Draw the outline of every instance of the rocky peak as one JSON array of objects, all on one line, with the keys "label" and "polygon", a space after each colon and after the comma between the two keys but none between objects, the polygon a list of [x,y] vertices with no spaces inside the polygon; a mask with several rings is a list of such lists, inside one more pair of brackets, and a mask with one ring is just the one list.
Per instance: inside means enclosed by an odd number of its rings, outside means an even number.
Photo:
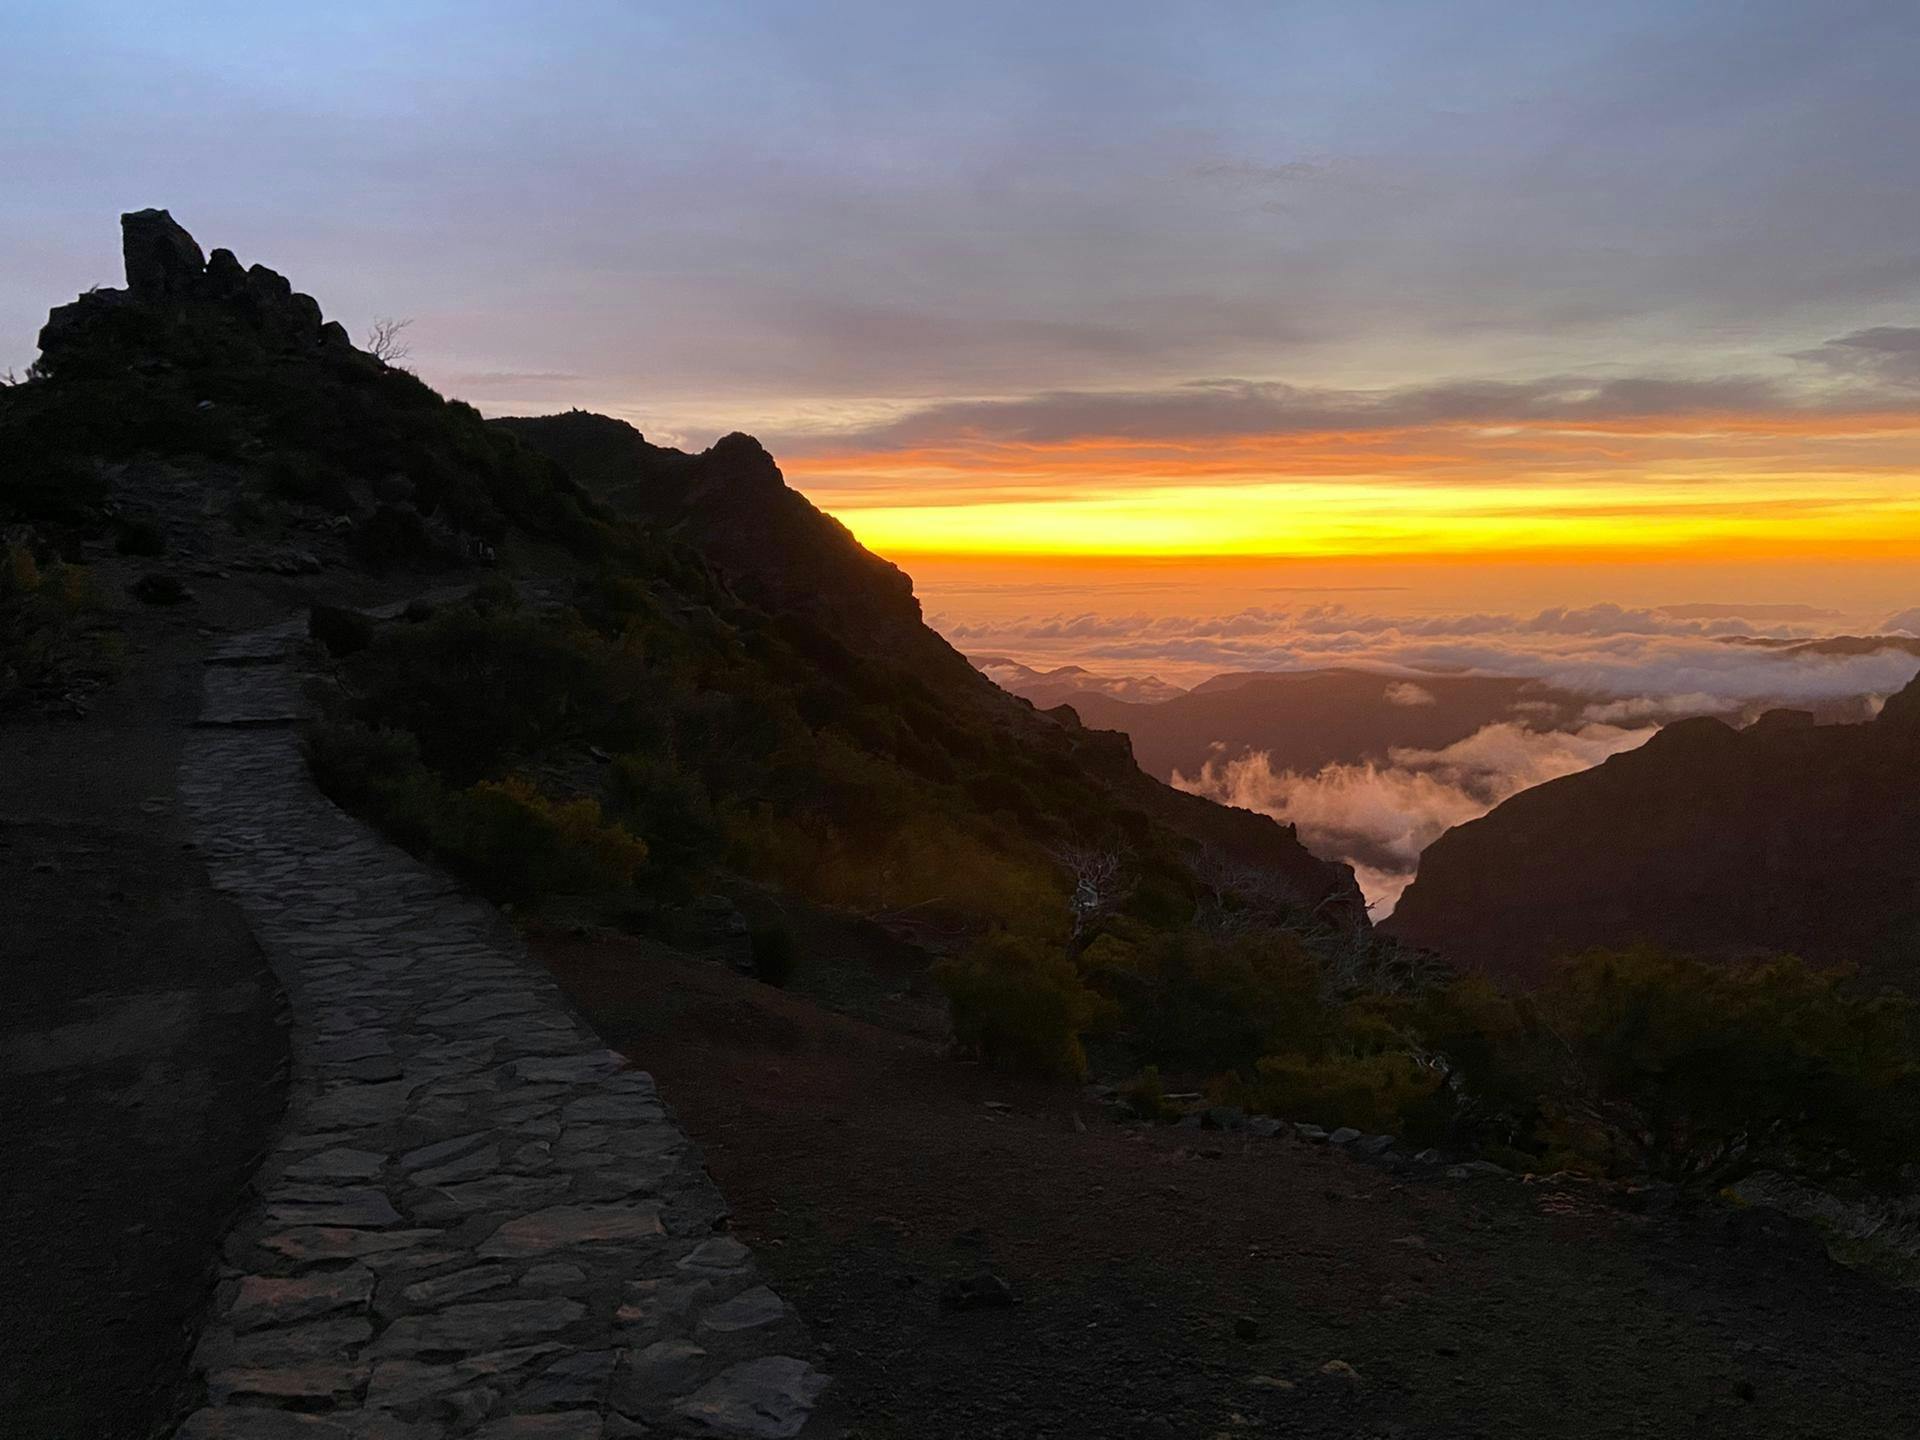
[{"label": "rocky peak", "polygon": [[1781,707],[1767,710],[1746,727],[1746,731],[1767,734],[1787,731],[1813,729],[1816,724],[1816,717],[1813,711]]},{"label": "rocky peak", "polygon": [[230,351],[250,341],[278,351],[324,351],[350,356],[356,353],[343,326],[325,321],[314,297],[296,292],[284,277],[260,264],[245,269],[230,250],[217,249],[207,258],[194,238],[163,209],[150,208],[123,214],[121,220],[126,289],[96,289],[52,311],[40,336],[43,364],[49,369],[107,359],[130,348],[154,356],[184,341],[213,340],[215,349]]},{"label": "rocky peak", "polygon": [[168,210],[149,208],[121,215],[123,254],[128,293],[137,301],[156,302],[187,298],[197,293],[208,263],[192,236],[172,218]]}]

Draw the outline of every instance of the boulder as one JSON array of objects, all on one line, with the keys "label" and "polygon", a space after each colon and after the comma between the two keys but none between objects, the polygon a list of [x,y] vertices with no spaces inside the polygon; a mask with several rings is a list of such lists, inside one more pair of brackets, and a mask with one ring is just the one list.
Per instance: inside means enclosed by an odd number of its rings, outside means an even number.
[{"label": "boulder", "polygon": [[216,248],[208,256],[205,273],[205,289],[210,298],[225,299],[241,294],[246,284],[246,272],[230,249]]},{"label": "boulder", "polygon": [[197,242],[163,209],[146,209],[121,215],[123,254],[128,290],[137,299],[151,303],[189,298],[197,291],[208,264]]}]

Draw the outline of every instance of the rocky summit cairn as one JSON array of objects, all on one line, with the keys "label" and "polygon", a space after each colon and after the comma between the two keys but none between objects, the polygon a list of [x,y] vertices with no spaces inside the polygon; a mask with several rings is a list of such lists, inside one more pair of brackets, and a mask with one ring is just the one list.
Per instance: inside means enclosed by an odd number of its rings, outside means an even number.
[{"label": "rocky summit cairn", "polygon": [[148,208],[121,215],[126,289],[96,289],[51,312],[39,338],[45,367],[55,371],[71,365],[85,366],[130,347],[146,354],[165,350],[169,338],[213,338],[217,347],[230,351],[242,343],[259,344],[272,351],[316,352],[363,360],[339,322],[326,322],[314,297],[295,291],[285,277],[260,264],[244,268],[230,250],[214,249],[209,256],[166,209]]},{"label": "rocky summit cairn", "polygon": [[128,294],[135,300],[155,303],[195,296],[207,269],[207,262],[195,239],[173,219],[167,210],[150,208],[121,215],[123,251]]}]

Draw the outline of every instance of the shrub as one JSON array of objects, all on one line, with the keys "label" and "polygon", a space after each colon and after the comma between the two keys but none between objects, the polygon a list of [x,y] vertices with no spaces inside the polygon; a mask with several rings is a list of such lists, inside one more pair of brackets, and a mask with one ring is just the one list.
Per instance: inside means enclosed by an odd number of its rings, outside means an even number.
[{"label": "shrub", "polygon": [[1160,1121],[1168,1116],[1169,1108],[1165,1099],[1165,1089],[1158,1066],[1149,1065],[1142,1068],[1123,1096],[1136,1117],[1151,1121]]},{"label": "shrub", "polygon": [[1752,967],[1710,963],[1651,948],[1620,952],[1595,951],[1569,961],[1539,995],[1508,1001],[1483,986],[1460,986],[1431,1008],[1425,1024],[1454,1067],[1464,1096],[1504,1113],[1516,1144],[1576,1157],[1592,1168],[1611,1173],[1645,1173],[1686,1185],[1719,1187],[1763,1166],[1813,1173],[1891,1168],[1913,1156],[1920,1133],[1914,1102],[1920,1095],[1920,1051],[1914,1046],[1912,1005],[1902,997],[1855,995],[1844,972],[1817,972],[1791,957]]},{"label": "shrub", "polygon": [[464,820],[448,849],[492,893],[506,900],[531,901],[550,893],[581,893],[627,886],[646,857],[646,844],[618,826],[605,823],[598,802],[586,797],[557,801],[544,797],[532,783],[518,776],[480,783],[465,792]]},{"label": "shrub", "polygon": [[989,1062],[1042,1078],[1081,1079],[1087,1067],[1081,1036],[1099,1020],[1105,1007],[1098,996],[1086,988],[1072,964],[1058,948],[999,931],[974,944],[963,956],[939,963],[933,973],[950,1000],[956,1040]]},{"label": "shrub", "polygon": [[423,764],[417,740],[409,733],[336,719],[313,726],[308,738],[309,761],[320,784],[339,804],[374,819],[410,849],[438,854],[492,897],[524,904],[554,893],[581,893],[627,886],[647,857],[646,843],[607,820],[593,799],[551,800],[523,777],[481,782],[465,789],[450,788]]},{"label": "shrub", "polygon": [[83,567],[61,564],[57,559],[43,568],[28,545],[16,542],[0,552],[0,712],[30,703],[36,695],[56,699],[82,676],[102,676],[110,670],[109,650],[118,637],[101,631],[90,573]]},{"label": "shrub", "polygon": [[1132,969],[1095,976],[1115,990],[1142,1052],[1161,1063],[1209,1071],[1249,1068],[1263,1055],[1279,1050],[1300,1051],[1316,1049],[1330,1021],[1320,1002],[1319,969],[1300,937],[1273,928],[1224,937],[1188,927],[1155,937],[1139,948]]},{"label": "shrub", "polygon": [[406,730],[417,738],[425,764],[455,786],[466,786],[558,745],[624,739],[631,728],[622,724],[622,708],[641,687],[640,680],[611,661],[583,628],[565,619],[522,615],[489,598],[484,604],[453,607],[422,623],[388,631],[377,645],[354,657],[348,673],[353,713],[371,726]]},{"label": "shrub", "polygon": [[1037,861],[1027,860],[971,832],[957,819],[930,812],[908,814],[886,826],[852,828],[816,814],[794,814],[765,805],[750,813],[733,812],[727,831],[736,862],[749,873],[787,886],[813,901],[870,912],[933,908],[1026,933],[1064,935],[1065,911],[1058,885]]},{"label": "shrub", "polygon": [[1444,1076],[1402,1050],[1369,1054],[1275,1055],[1262,1058],[1256,1065],[1256,1078],[1250,1085],[1229,1089],[1232,1097],[1246,1108],[1335,1128],[1343,1125],[1374,1133],[1415,1134],[1427,1139],[1439,1126],[1438,1096]]},{"label": "shrub", "polygon": [[645,837],[657,860],[670,865],[691,866],[705,859],[718,848],[721,832],[706,785],[699,776],[679,769],[663,755],[628,754],[616,759],[613,769],[614,793],[623,817]]},{"label": "shrub", "polygon": [[773,923],[754,927],[749,936],[754,977],[777,987],[785,985],[792,976],[795,966],[795,948],[792,934],[784,924]]}]

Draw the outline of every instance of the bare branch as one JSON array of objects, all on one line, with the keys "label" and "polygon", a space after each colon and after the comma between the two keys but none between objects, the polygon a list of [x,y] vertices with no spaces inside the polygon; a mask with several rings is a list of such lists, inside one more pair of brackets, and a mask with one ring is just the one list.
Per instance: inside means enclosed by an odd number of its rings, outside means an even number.
[{"label": "bare branch", "polygon": [[1069,903],[1072,921],[1068,954],[1076,956],[1095,939],[1107,920],[1123,906],[1135,887],[1129,855],[1126,851],[1069,844],[1052,850],[1052,856],[1074,879]]},{"label": "bare branch", "polygon": [[411,318],[396,319],[391,317],[382,317],[374,321],[364,341],[364,350],[385,365],[395,367],[411,355],[411,347],[402,338],[403,333],[413,322]]}]

